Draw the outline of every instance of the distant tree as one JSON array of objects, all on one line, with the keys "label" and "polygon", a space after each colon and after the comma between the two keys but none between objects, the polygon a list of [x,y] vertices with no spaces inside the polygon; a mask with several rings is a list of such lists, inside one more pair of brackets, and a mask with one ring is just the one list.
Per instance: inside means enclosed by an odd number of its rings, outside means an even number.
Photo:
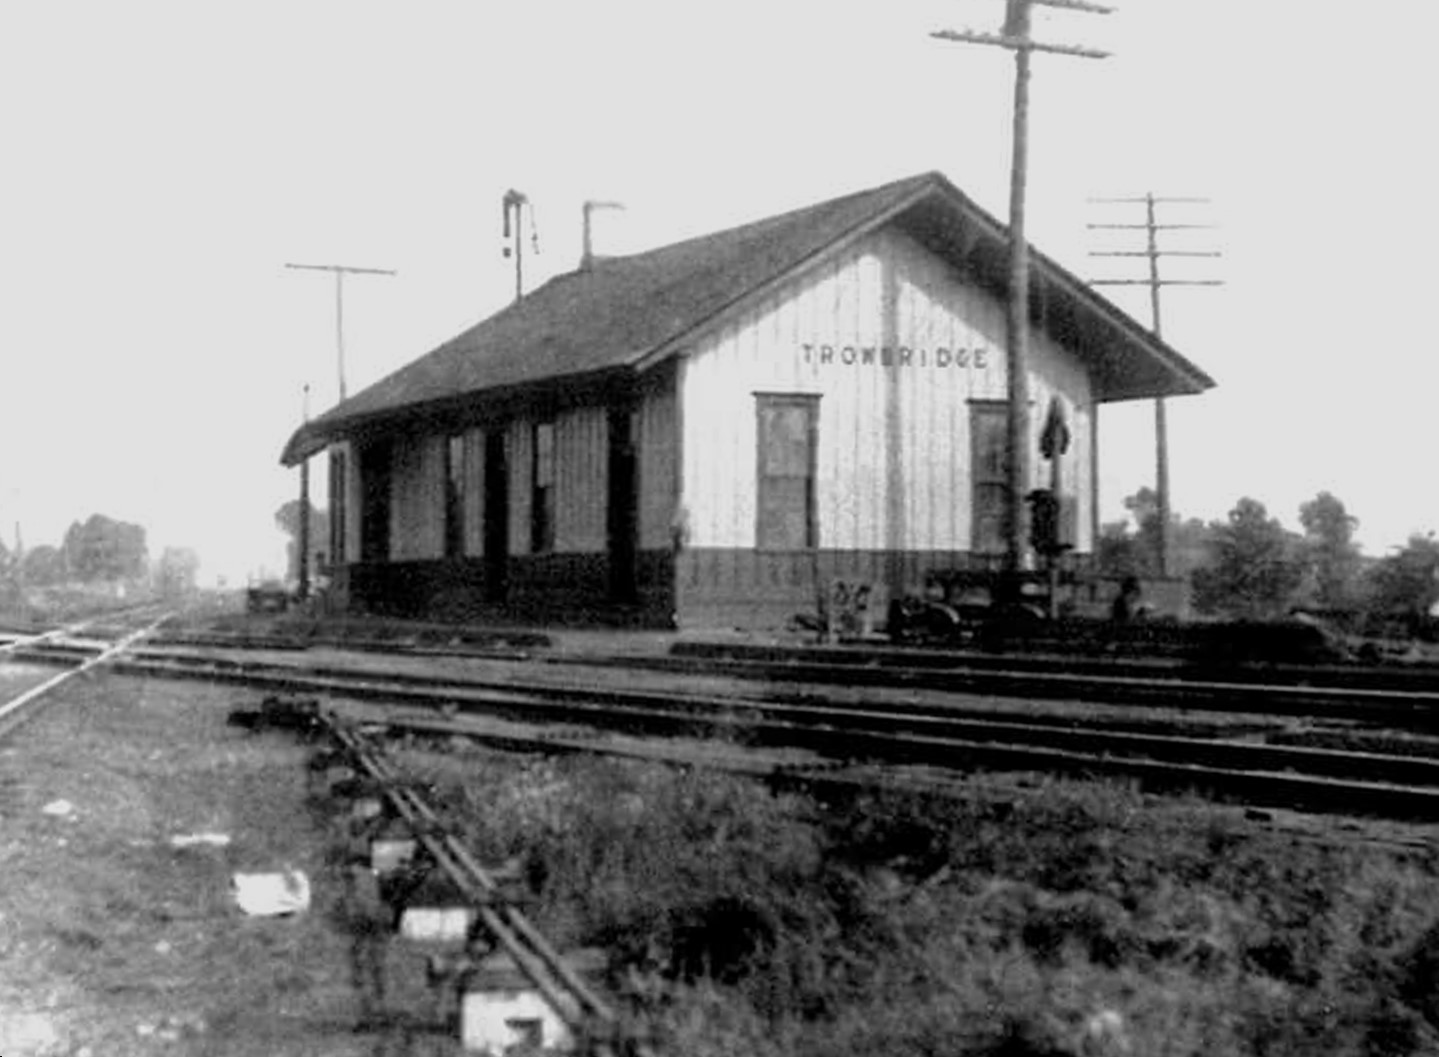
[{"label": "distant tree", "polygon": [[186,594],[194,589],[199,565],[199,557],[195,551],[187,547],[167,546],[162,552],[155,569],[156,585],[159,591],[168,598]]},{"label": "distant tree", "polygon": [[1349,608],[1357,601],[1361,560],[1359,548],[1352,539],[1359,520],[1348,513],[1343,502],[1325,490],[1300,507],[1300,519],[1304,532],[1302,555],[1311,584],[1310,592],[1313,603],[1324,608],[1337,609]]},{"label": "distant tree", "polygon": [[1365,578],[1369,592],[1368,609],[1380,614],[1402,614],[1416,619],[1426,615],[1439,599],[1439,542],[1432,533],[1426,536],[1412,535],[1405,546],[1377,562]]},{"label": "distant tree", "polygon": [[48,545],[42,545],[26,550],[20,564],[21,577],[27,585],[46,586],[62,582],[67,577],[64,556],[58,547]]},{"label": "distant tree", "polygon": [[1139,540],[1126,521],[1118,521],[1103,524],[1096,545],[1095,560],[1098,573],[1102,576],[1115,579],[1121,579],[1128,576],[1141,576],[1147,574],[1149,567],[1148,556],[1143,553]]},{"label": "distant tree", "polygon": [[1303,564],[1298,555],[1298,538],[1284,529],[1277,519],[1269,517],[1263,504],[1249,497],[1241,498],[1224,521],[1210,524],[1209,563],[1195,570],[1192,578],[1194,607],[1200,612],[1251,618],[1272,617],[1286,611],[1303,578]]},{"label": "distant tree", "polygon": [[1145,486],[1124,500],[1124,506],[1128,510],[1136,525],[1135,539],[1136,553],[1142,564],[1140,572],[1157,576],[1160,566],[1160,555],[1162,551],[1161,522],[1158,495],[1155,490]]},{"label": "distant tree", "polygon": [[[1112,577],[1157,575],[1160,567],[1160,521],[1157,495],[1153,489],[1144,486],[1123,501],[1135,526],[1134,531],[1126,521],[1108,523],[1102,526],[1096,549],[1096,563],[1101,575]],[[1172,576],[1186,576],[1205,562],[1209,527],[1199,518],[1181,518],[1171,511],[1167,571]]]},{"label": "distant tree", "polygon": [[142,576],[146,570],[148,557],[145,529],[140,526],[112,519],[100,514],[94,514],[83,523],[73,523],[67,531],[63,544],[64,556],[71,574],[79,580],[87,582],[132,579]]},{"label": "distant tree", "polygon": [[[300,523],[300,499],[294,499],[282,505],[275,513],[276,525],[290,537],[287,546],[287,566],[291,580],[298,578],[299,533]],[[312,560],[311,574],[318,572],[318,557],[327,553],[329,544],[329,519],[326,509],[310,503],[310,533],[309,542]]]}]

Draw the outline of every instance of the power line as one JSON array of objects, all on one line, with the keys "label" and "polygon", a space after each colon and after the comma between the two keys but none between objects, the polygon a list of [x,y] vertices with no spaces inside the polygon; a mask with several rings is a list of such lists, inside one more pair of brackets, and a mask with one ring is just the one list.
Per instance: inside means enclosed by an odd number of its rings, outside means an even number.
[{"label": "power line", "polygon": [[345,274],[368,274],[393,276],[397,273],[393,270],[334,265],[322,265],[286,263],[285,267],[291,269],[325,271],[332,272],[335,277],[336,329],[338,384],[339,398],[342,402],[346,398],[345,361],[345,353],[343,327],[343,283]]},{"label": "power line", "polygon": [[930,33],[936,39],[1004,48],[1015,52],[1015,63],[1009,228],[1010,240],[1007,357],[1009,425],[1006,442],[1008,495],[1005,523],[1006,570],[1016,593],[1023,564],[1028,473],[1028,314],[1029,306],[1028,247],[1025,235],[1025,189],[1027,173],[1028,102],[1031,54],[1036,51],[1091,58],[1104,58],[1108,53],[1094,49],[1033,41],[1030,33],[1032,8],[1036,5],[1104,15],[1113,9],[1085,0],[1006,0],[1006,17],[998,35],[967,30],[943,30]]},{"label": "power line", "polygon": [[[1144,204],[1146,223],[1096,223],[1086,225],[1091,230],[1137,230],[1146,232],[1146,247],[1141,250],[1114,250],[1090,251],[1090,257],[1140,257],[1148,260],[1147,278],[1108,278],[1091,280],[1092,286],[1147,286],[1150,292],[1151,328],[1156,337],[1162,338],[1160,303],[1160,288],[1166,286],[1215,286],[1224,284],[1220,279],[1165,279],[1160,276],[1161,258],[1216,258],[1222,256],[1218,250],[1182,250],[1160,249],[1158,232],[1180,230],[1211,230],[1215,225],[1191,223],[1158,223],[1156,204],[1209,204],[1206,198],[1175,196],[1161,197],[1147,192],[1144,196],[1094,198],[1089,201],[1098,204]],[[1160,530],[1157,542],[1157,572],[1161,577],[1168,576],[1171,526],[1167,415],[1165,399],[1161,396],[1155,399],[1156,493]]]}]

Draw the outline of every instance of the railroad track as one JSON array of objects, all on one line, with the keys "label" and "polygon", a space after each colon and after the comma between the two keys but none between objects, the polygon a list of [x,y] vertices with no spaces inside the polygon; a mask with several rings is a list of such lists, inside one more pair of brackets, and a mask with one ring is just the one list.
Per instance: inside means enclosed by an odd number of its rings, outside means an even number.
[{"label": "railroad track", "polygon": [[[1402,752],[1313,747],[1260,740],[1267,735],[1293,740],[1293,731],[1275,720],[1214,727],[1210,736],[1167,732],[1152,717],[1139,724],[1114,718],[1003,714],[972,698],[922,702],[846,701],[819,695],[701,694],[668,689],[599,688],[592,683],[440,678],[144,649],[114,661],[117,671],[151,677],[193,678],[278,691],[305,692],[381,703],[427,707],[434,712],[494,715],[535,726],[534,744],[555,752],[600,744],[594,739],[556,737],[552,730],[574,726],[651,737],[707,737],[764,749],[799,748],[833,761],[928,767],[949,770],[1028,770],[1082,776],[1122,776],[1161,790],[1194,790],[1247,803],[1416,819],[1439,819],[1439,739],[1428,735],[1439,712],[1439,695],[1323,688],[1272,688],[1269,696],[1244,698],[1257,716],[1296,715],[1301,694],[1322,719],[1421,731],[1405,738]],[[23,655],[72,663],[90,647],[50,642]],[[1153,686],[1145,703],[1162,700]]]},{"label": "railroad track", "polygon": [[[170,619],[173,614],[161,611],[158,607],[148,605],[121,612],[111,612],[47,631],[16,637],[0,645],[0,663],[34,656],[35,651],[52,647],[65,648],[66,641],[85,631],[101,637],[86,644],[84,651],[71,667],[46,679],[31,682],[0,702],[0,739],[5,737],[38,713],[46,695],[64,683],[103,665],[111,664]],[[137,630],[126,625],[141,623]]]},{"label": "railroad track", "polygon": [[[584,1052],[595,1057],[653,1057],[647,1042],[626,1033],[616,1009],[585,982],[506,894],[502,884],[445,825],[444,820],[407,779],[376,739],[327,710],[317,710],[314,717],[348,762],[376,786],[394,816],[406,824],[420,846],[429,869],[439,869],[474,908],[487,942],[478,946],[502,949],[579,1039]],[[466,953],[473,941],[466,941]]]}]

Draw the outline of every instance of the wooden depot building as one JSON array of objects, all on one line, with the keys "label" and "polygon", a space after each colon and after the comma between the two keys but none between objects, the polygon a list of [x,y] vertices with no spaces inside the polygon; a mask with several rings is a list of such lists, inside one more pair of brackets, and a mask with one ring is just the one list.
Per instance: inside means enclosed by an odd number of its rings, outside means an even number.
[{"label": "wooden depot building", "polygon": [[[1008,229],[935,172],[640,254],[585,262],[301,427],[282,452],[287,465],[327,451],[330,463],[332,603],[349,611],[442,619],[623,620],[657,626],[775,626],[814,606],[818,590],[835,578],[872,584],[891,595],[921,590],[932,574],[999,569],[1008,492],[1005,327]],[[1042,429],[1058,415],[1072,441],[1059,459],[1060,525],[1076,562],[1091,553],[1097,530],[1097,411],[1105,402],[1200,393],[1214,384],[1206,374],[1052,260],[1031,254],[1030,487],[1049,488],[1053,466],[1038,454]]]}]

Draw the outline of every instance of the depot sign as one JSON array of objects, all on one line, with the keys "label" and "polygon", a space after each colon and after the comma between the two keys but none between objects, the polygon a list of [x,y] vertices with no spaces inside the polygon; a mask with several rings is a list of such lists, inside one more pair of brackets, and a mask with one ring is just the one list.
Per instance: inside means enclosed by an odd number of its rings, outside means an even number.
[{"label": "depot sign", "polygon": [[984,348],[913,347],[902,345],[863,346],[805,343],[800,345],[804,362],[819,365],[938,368],[985,369],[989,363],[990,351]]}]

